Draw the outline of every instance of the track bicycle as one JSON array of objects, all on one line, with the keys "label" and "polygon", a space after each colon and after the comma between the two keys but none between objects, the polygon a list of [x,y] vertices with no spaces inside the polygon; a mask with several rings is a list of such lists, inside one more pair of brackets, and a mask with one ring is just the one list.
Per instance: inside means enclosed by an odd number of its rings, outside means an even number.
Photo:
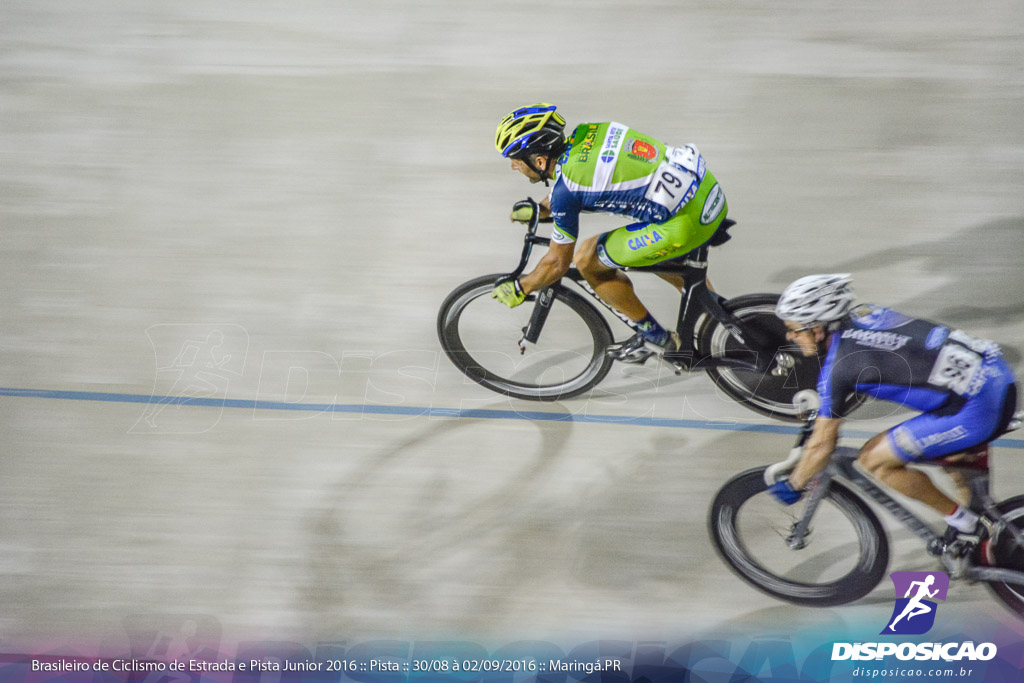
[{"label": "track bicycle", "polygon": [[[511,273],[482,275],[455,288],[440,305],[436,329],[445,354],[462,373],[490,390],[519,399],[550,401],[572,398],[590,390],[607,375],[614,361],[605,352],[614,341],[612,329],[597,305],[604,307],[633,334],[637,325],[602,300],[575,267],[570,268],[561,281],[527,297],[525,304],[511,310],[494,302],[490,295],[496,283],[522,275],[535,245],[548,246],[551,239],[537,235],[538,211],[527,227],[520,263]],[[815,387],[821,367],[818,358],[803,358],[795,347],[787,342],[785,325],[774,315],[778,294],[749,294],[727,300],[707,286],[708,244],[686,255],[648,267],[625,269],[631,273],[668,273],[682,276],[684,282],[676,327],[684,347],[663,357],[675,374],[704,370],[725,394],[758,413],[783,420],[796,420],[792,399],[798,391]],[[734,221],[727,218],[709,244],[724,242]]]},{"label": "track bicycle", "polygon": [[[709,514],[709,532],[718,554],[740,578],[770,596],[799,605],[825,607],[853,602],[869,594],[884,578],[889,560],[889,542],[881,521],[864,500],[874,501],[923,541],[928,553],[938,558],[951,579],[984,582],[998,600],[1018,615],[1024,617],[1024,495],[996,502],[991,495],[988,443],[981,445],[956,458],[940,458],[927,464],[944,467],[967,500],[969,508],[979,515],[984,531],[976,541],[968,541],[954,534],[939,535],[928,524],[853,465],[860,450],[847,447],[836,448],[827,467],[812,480],[799,504],[784,507],[767,492],[767,487],[795,466],[813,429],[815,411],[811,412],[788,459],[782,462],[741,472],[723,485],[713,500]],[[1003,433],[1020,427],[1020,412]]]}]

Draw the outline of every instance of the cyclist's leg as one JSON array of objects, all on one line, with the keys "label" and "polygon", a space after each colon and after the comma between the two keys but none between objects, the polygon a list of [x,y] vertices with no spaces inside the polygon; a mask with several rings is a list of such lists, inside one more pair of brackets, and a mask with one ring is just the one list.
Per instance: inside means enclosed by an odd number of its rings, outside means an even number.
[{"label": "cyclist's leg", "polygon": [[926,503],[945,516],[955,511],[957,503],[937,489],[925,473],[905,467],[906,463],[927,461],[957,453],[995,438],[1004,420],[1005,407],[1016,394],[1010,369],[999,359],[987,364],[990,378],[978,393],[965,402],[957,412],[941,411],[924,413],[908,420],[873,438],[861,449],[860,461],[872,475],[900,492]]},{"label": "cyclist's leg", "polygon": [[[647,266],[689,252],[693,248],[683,249],[696,241],[687,235],[689,226],[688,218],[680,214],[662,224],[636,223],[603,234],[583,245],[583,257],[577,257],[576,266],[601,297],[638,324],[641,335],[649,341],[661,346],[667,345],[671,333],[654,318],[636,295],[631,282],[621,268]],[[680,276],[669,276],[664,279],[679,289],[685,284]]]},{"label": "cyclist's leg", "polygon": [[[639,325],[643,337],[663,347],[669,342],[671,334],[657,322],[636,295],[631,282],[621,269],[627,267],[644,267],[686,254],[708,241],[715,233],[727,215],[727,207],[723,193],[711,173],[706,173],[704,181],[693,199],[668,221],[660,224],[638,223],[616,229],[585,241],[577,248],[576,265],[600,297]],[[684,283],[678,278],[666,278],[673,286],[681,287]]]},{"label": "cyclist's leg", "polygon": [[601,298],[633,321],[638,322],[648,315],[648,311],[636,295],[631,281],[625,273],[616,267],[607,265],[598,256],[599,240],[609,233],[583,240],[577,247],[574,259],[576,267]]},{"label": "cyclist's leg", "polygon": [[658,347],[667,350],[673,350],[679,347],[678,336],[661,326],[636,295],[631,281],[623,271],[598,256],[600,240],[608,233],[583,242],[577,250],[576,265],[581,272],[600,297],[635,323],[638,331],[631,339],[608,346],[608,353],[617,360],[630,363],[642,363],[657,352]]},{"label": "cyclist's leg", "polygon": [[[944,516],[953,514],[958,504],[939,490],[925,472],[905,467],[908,461],[901,457],[902,452],[897,450],[891,437],[892,430],[877,435],[871,439],[861,448],[859,461],[872,476],[888,486],[905,495],[925,503]],[[930,415],[926,414],[913,418],[910,422]]]}]

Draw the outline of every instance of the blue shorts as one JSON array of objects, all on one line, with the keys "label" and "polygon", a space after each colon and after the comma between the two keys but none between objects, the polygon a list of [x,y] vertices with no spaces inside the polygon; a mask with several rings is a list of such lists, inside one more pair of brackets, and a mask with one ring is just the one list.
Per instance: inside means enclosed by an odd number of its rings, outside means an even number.
[{"label": "blue shorts", "polygon": [[984,364],[989,377],[979,392],[965,401],[956,412],[941,408],[935,411],[923,413],[892,428],[887,435],[888,442],[898,457],[906,462],[914,462],[933,459],[956,453],[996,438],[1006,426],[1016,407],[1016,387],[1011,369],[1001,360],[997,358]]}]

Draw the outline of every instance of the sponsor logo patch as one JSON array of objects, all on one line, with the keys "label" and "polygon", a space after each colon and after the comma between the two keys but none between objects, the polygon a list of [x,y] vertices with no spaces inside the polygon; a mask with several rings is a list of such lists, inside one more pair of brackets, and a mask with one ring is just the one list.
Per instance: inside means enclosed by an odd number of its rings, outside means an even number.
[{"label": "sponsor logo patch", "polygon": [[624,128],[617,126],[609,127],[608,133],[606,135],[600,158],[601,162],[606,163],[614,162],[622,138],[625,132]]},{"label": "sponsor logo patch", "polygon": [[658,155],[657,148],[650,144],[639,140],[627,139],[625,147],[629,156],[637,160],[650,161],[655,159]]},{"label": "sponsor logo patch", "polygon": [[921,456],[921,451],[910,430],[903,426],[898,426],[891,432],[893,440],[898,449],[908,456],[915,458]]},{"label": "sponsor logo patch", "polygon": [[930,446],[940,445],[964,438],[968,433],[965,427],[958,425],[946,431],[925,436],[917,440],[917,444],[922,451]]},{"label": "sponsor logo patch", "polygon": [[926,340],[926,348],[930,350],[941,346],[949,336],[949,329],[943,326],[937,326],[931,330]]},{"label": "sponsor logo patch", "polygon": [[714,222],[720,214],[725,205],[725,196],[720,186],[717,182],[712,188],[705,201],[701,214],[700,222],[704,225],[708,225]]},{"label": "sponsor logo patch", "polygon": [[587,132],[580,145],[577,158],[579,162],[584,162],[588,160],[592,149],[596,139],[596,134],[597,126],[592,124],[588,126]]},{"label": "sponsor logo patch", "polygon": [[648,234],[642,235],[628,240],[628,247],[634,251],[645,248],[661,241],[664,238],[655,230]]},{"label": "sponsor logo patch", "polygon": [[890,332],[859,329],[848,329],[843,332],[842,339],[851,339],[859,345],[889,351],[895,351],[903,347],[910,341],[911,337]]},{"label": "sponsor logo patch", "polygon": [[600,262],[610,268],[617,269],[621,267],[611,259],[608,255],[604,244],[600,243],[597,246],[596,252]]}]

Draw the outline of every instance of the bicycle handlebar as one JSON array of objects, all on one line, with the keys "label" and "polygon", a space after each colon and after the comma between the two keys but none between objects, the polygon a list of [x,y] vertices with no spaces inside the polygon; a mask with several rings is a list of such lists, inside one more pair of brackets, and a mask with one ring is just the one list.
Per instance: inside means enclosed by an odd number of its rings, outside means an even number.
[{"label": "bicycle handlebar", "polygon": [[532,217],[527,225],[523,248],[520,261],[516,269],[507,275],[500,278],[499,282],[505,281],[511,279],[518,279],[525,269],[528,262],[534,245],[548,246],[550,243],[550,238],[544,237],[538,237],[536,234],[540,222],[551,222],[553,219],[540,219],[539,204],[530,198],[529,199],[533,206]]}]

